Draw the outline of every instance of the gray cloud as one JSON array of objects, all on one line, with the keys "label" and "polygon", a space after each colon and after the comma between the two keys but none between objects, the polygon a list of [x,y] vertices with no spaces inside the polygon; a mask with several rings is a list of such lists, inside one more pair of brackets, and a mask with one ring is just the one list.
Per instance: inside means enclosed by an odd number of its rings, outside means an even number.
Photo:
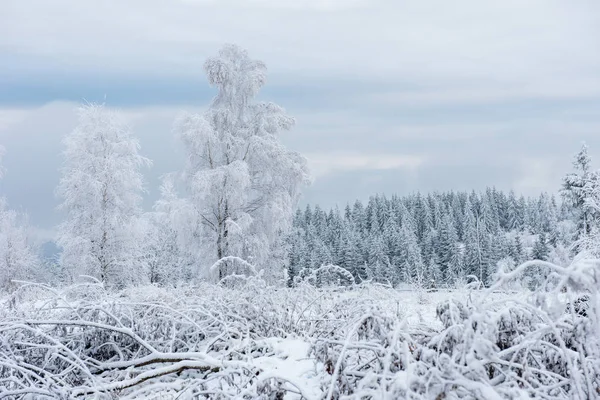
[{"label": "gray cloud", "polygon": [[417,93],[418,97],[445,97],[447,101],[456,100],[455,91],[462,97],[482,99],[526,93],[537,95],[541,91],[572,94],[572,87],[598,93],[599,81],[597,71],[600,64],[600,5],[595,1],[571,2],[552,0],[485,2],[475,0],[437,1],[432,2],[379,0],[366,2],[318,1],[189,1],[133,0],[125,2],[112,0],[92,4],[73,0],[8,0],[0,3],[0,50],[9,63],[4,69],[34,74],[44,70],[86,70],[104,74],[197,77],[204,59],[226,41],[239,43],[249,49],[253,55],[265,60],[273,71],[278,71],[272,78],[286,80],[289,75],[309,77],[346,77],[350,83],[357,81],[405,82],[429,89],[425,94]]}]

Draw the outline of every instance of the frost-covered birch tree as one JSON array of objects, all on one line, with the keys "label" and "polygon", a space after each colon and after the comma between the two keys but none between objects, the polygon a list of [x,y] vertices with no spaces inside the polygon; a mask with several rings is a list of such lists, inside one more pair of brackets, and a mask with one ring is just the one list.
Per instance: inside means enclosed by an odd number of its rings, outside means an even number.
[{"label": "frost-covered birch tree", "polygon": [[[267,275],[274,278],[283,273],[286,258],[285,235],[290,229],[293,211],[297,203],[301,188],[309,177],[305,159],[297,153],[287,150],[279,141],[279,134],[292,128],[295,120],[286,114],[283,108],[273,103],[256,101],[256,96],[266,81],[266,66],[260,61],[251,59],[246,51],[235,45],[225,45],[215,57],[207,60],[204,66],[210,85],[217,88],[217,94],[204,114],[185,114],[177,119],[175,129],[184,144],[187,156],[184,177],[189,198],[202,224],[202,238],[195,246],[202,245],[203,251],[202,263],[204,267],[218,260],[238,257],[269,271]],[[218,272],[220,278],[234,267],[230,262],[222,262]]]},{"label": "frost-covered birch tree", "polygon": [[61,264],[76,278],[82,275],[90,275],[112,286],[121,286],[146,280],[147,275],[141,253],[144,225],[140,223],[143,180],[140,168],[145,165],[149,165],[150,161],[139,154],[140,145],[118,113],[107,109],[102,105],[87,105],[79,108],[79,125],[64,138],[64,166],[62,170],[62,178],[57,189],[57,194],[62,200],[61,208],[66,214],[66,218],[58,228],[57,243],[62,249]]}]

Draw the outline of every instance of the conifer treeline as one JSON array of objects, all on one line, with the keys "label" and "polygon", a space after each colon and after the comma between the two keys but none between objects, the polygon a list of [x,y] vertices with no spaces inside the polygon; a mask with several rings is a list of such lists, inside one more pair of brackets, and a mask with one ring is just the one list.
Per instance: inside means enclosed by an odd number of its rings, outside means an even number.
[{"label": "conifer treeline", "polygon": [[294,229],[289,239],[290,248],[289,271],[290,283],[303,269],[314,269],[329,263],[340,266],[351,272],[357,281],[368,279],[382,282],[451,285],[465,281],[470,274],[488,284],[502,259],[509,266],[532,258],[548,259],[559,249],[565,248],[572,240],[573,231],[570,226],[565,208],[552,196],[544,192],[537,198],[517,197],[514,192],[506,193],[489,187],[483,193],[453,192],[386,197],[379,195],[371,197],[366,205],[359,201],[345,207],[343,211],[337,208],[326,211],[316,206],[297,211],[294,220]]}]

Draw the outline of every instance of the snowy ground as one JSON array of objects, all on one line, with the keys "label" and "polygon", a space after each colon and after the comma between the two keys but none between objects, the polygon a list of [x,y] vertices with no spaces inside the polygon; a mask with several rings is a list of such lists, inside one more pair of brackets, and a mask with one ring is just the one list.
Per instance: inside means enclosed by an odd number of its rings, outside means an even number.
[{"label": "snowy ground", "polygon": [[[0,368],[3,383],[0,387],[0,397],[31,399],[58,398],[141,399],[243,398],[252,399],[395,398],[430,399],[447,392],[458,398],[503,398],[515,388],[491,389],[504,381],[490,382],[466,369],[457,377],[443,368],[449,363],[457,363],[452,371],[467,367],[458,358],[446,359],[456,346],[463,346],[461,352],[471,358],[468,368],[487,370],[480,356],[495,346],[496,336],[487,344],[485,334],[499,331],[486,327],[486,314],[493,323],[512,323],[515,317],[503,311],[507,303],[526,299],[526,293],[498,292],[464,291],[441,290],[434,292],[399,290],[373,285],[325,289],[304,285],[293,289],[268,287],[257,281],[233,289],[208,284],[172,289],[140,287],[117,293],[108,292],[96,285],[75,286],[58,291],[40,287],[26,288],[3,300],[0,309]],[[460,343],[465,340],[469,351]]]}]

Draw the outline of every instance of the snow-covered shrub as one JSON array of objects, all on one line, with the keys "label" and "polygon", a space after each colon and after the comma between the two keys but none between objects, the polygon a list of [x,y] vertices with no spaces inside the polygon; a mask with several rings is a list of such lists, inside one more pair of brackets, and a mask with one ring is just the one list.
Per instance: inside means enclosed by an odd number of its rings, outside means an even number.
[{"label": "snow-covered shrub", "polygon": [[297,285],[298,282],[304,282],[319,287],[336,287],[354,285],[355,281],[354,276],[347,270],[334,264],[327,264],[313,270],[309,269],[305,269],[301,270],[295,280]]},{"label": "snow-covered shrub", "polygon": [[[599,396],[600,368],[597,280],[600,262],[578,261],[566,268],[547,263],[529,262],[506,274],[500,274],[498,282],[467,303],[454,300],[443,302],[437,307],[437,315],[443,325],[441,330],[414,331],[399,320],[388,321],[385,329],[381,329],[383,318],[375,325],[372,315],[356,323],[354,331],[342,341],[327,346],[327,353],[323,352],[323,345],[315,346],[315,351],[321,350],[321,361],[335,366],[323,384],[323,389],[332,398],[354,398],[377,397],[426,399],[435,398],[501,399],[526,396],[536,398],[595,398]],[[535,265],[550,271],[541,292],[535,292],[525,300],[512,295],[496,299],[505,285]],[[366,321],[371,321],[366,325],[377,327],[369,331],[377,334],[365,336],[359,334]]]},{"label": "snow-covered shrub", "polygon": [[258,272],[254,266],[246,261],[238,257],[229,256],[220,259],[209,268],[210,277],[213,279],[218,279],[221,284],[232,286],[244,285],[244,282],[250,277],[260,277],[262,274],[262,270]]},{"label": "snow-covered shrub", "polygon": [[[295,288],[272,287],[256,277],[247,277],[234,286],[205,283],[171,289],[146,286],[111,292],[95,281],[58,290],[39,285],[27,285],[2,302],[0,317],[0,396],[11,398],[171,398],[260,398],[353,399],[378,398],[437,399],[490,399],[521,398],[588,399],[600,396],[600,338],[598,281],[600,261],[577,260],[566,268],[543,262],[542,266],[549,272],[539,292],[517,292],[505,288],[540,262],[530,262],[498,275],[498,281],[490,288],[465,292],[444,291],[425,293],[437,307],[419,305],[417,294],[374,284],[353,285],[342,291],[299,281]],[[424,312],[430,317],[411,320]]]}]

